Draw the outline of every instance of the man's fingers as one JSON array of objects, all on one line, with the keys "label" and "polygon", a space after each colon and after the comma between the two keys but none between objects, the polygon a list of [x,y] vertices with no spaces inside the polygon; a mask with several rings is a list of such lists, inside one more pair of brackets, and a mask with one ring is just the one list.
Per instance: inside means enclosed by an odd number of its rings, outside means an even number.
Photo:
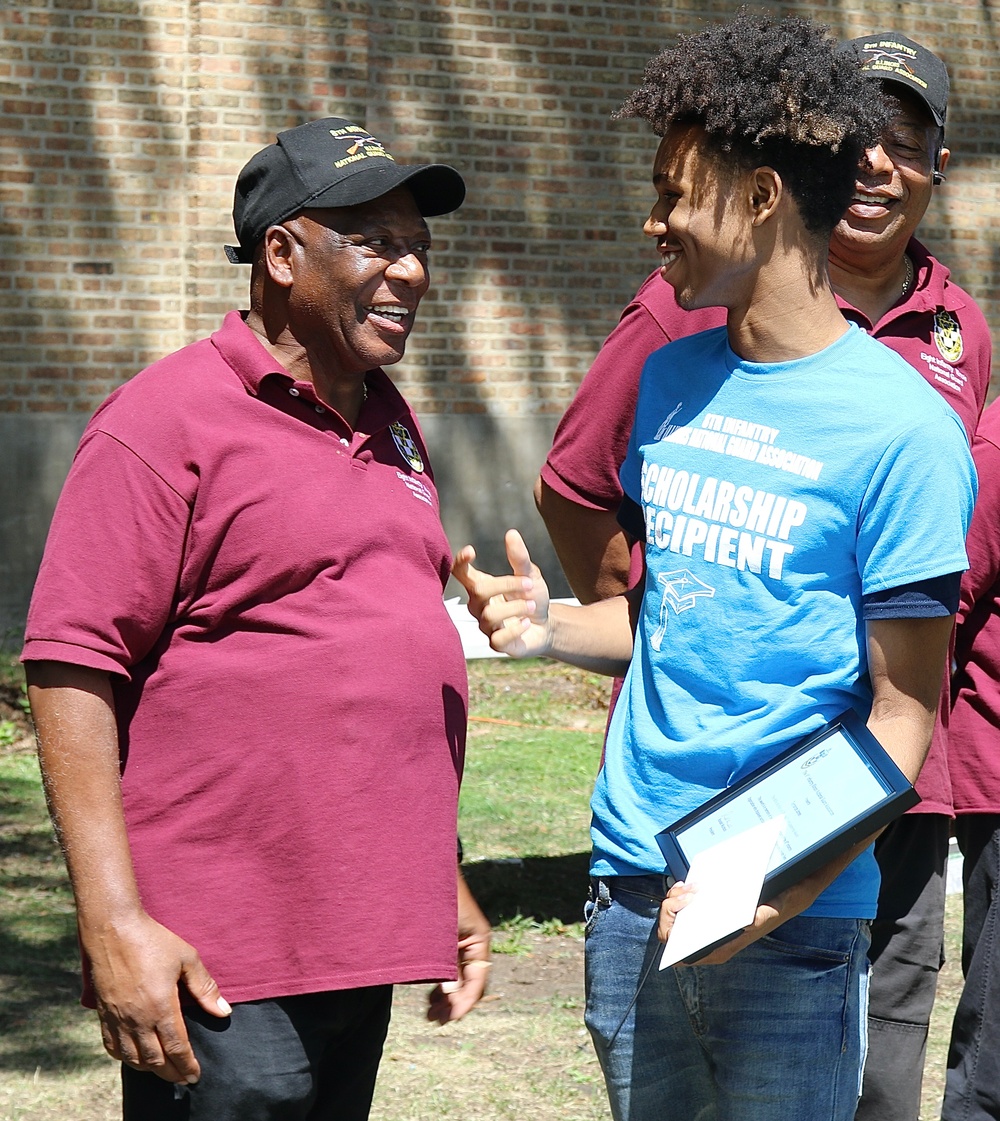
[{"label": "man's fingers", "polygon": [[533,576],[534,568],[528,550],[522,537],[518,531],[511,529],[505,534],[505,544],[508,561],[514,574],[523,577],[529,577]]},{"label": "man's fingers", "polygon": [[193,961],[185,962],[182,968],[181,979],[193,997],[204,1010],[212,1015],[221,1018],[229,1016],[232,1011],[231,1007],[221,994],[216,983],[207,970],[199,957],[195,957]]},{"label": "man's fingers", "polygon": [[469,544],[458,550],[454,557],[452,567],[452,574],[467,590],[471,592],[478,578],[483,575],[472,564],[476,556],[475,548]]},{"label": "man's fingers", "polygon": [[179,1003],[175,1000],[172,1008],[164,1008],[151,1019],[148,1026],[142,1026],[130,1017],[128,1022],[118,1019],[106,1009],[101,1022],[101,1030],[106,1050],[114,1058],[135,1069],[152,1072],[166,1081],[192,1083],[198,1080],[201,1071],[190,1044]]}]

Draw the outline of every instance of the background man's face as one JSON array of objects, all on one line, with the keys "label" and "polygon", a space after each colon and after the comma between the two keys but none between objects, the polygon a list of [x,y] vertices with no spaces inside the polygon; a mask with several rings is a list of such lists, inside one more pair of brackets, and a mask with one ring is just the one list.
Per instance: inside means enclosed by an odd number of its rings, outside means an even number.
[{"label": "background man's face", "polygon": [[[909,239],[921,221],[931,198],[934,157],[940,134],[927,109],[920,101],[899,90],[897,84],[887,84],[887,98],[895,111],[876,148],[870,149],[858,170],[854,196],[844,216],[834,231],[835,248],[857,253],[876,251],[903,252]],[[941,171],[947,162],[948,150],[942,150]]]},{"label": "background man's face", "polygon": [[409,190],[403,186],[371,202],[352,207],[308,210],[283,224],[299,242],[302,251],[295,271],[289,306],[299,343],[316,350],[341,373],[355,373],[400,361],[419,303],[429,286],[428,255],[430,234]]}]

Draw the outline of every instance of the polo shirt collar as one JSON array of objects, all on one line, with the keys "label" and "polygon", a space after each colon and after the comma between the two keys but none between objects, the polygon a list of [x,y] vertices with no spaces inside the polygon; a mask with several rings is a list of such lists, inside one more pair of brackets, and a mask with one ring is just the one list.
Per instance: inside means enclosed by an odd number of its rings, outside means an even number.
[{"label": "polo shirt collar", "polygon": [[[247,312],[234,310],[227,313],[220,328],[211,335],[211,341],[225,361],[239,378],[248,393],[259,397],[263,380],[271,375],[283,378],[290,384],[298,384],[303,392],[315,396],[312,386],[307,383],[297,383],[264,347],[257,336],[247,325],[244,318]],[[374,431],[387,426],[408,413],[405,401],[394,384],[381,368],[374,368],[365,375],[367,398],[364,409],[365,429]]]},{"label": "polo shirt collar", "polygon": [[837,293],[836,298],[839,307],[866,330],[881,329],[885,324],[902,316],[912,313],[936,312],[941,309],[952,311],[965,307],[966,301],[963,293],[953,285],[948,284],[950,270],[930,254],[926,247],[915,238],[911,238],[906,251],[914,265],[914,281],[910,293],[903,302],[892,307],[884,314],[877,325],[870,325],[862,313]]}]

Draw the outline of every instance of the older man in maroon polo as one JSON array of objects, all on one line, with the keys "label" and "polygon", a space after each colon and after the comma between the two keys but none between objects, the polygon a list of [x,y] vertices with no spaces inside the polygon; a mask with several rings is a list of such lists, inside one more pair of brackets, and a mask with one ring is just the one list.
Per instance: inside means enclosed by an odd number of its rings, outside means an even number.
[{"label": "older man in maroon polo", "polygon": [[[86,429],[55,515],[29,614],[24,655],[48,798],[72,876],[85,961],[86,1001],[98,1009],[106,1048],[123,1062],[124,1116],[131,1121],[257,1121],[367,1117],[395,982],[440,981],[429,1014],[442,1021],[463,1014],[481,994],[488,964],[488,924],[456,876],[456,807],[464,744],[466,681],[462,648],[441,600],[451,563],[428,458],[415,417],[380,367],[399,361],[429,280],[427,216],[458,208],[465,184],[449,166],[400,166],[366,128],[330,117],[286,131],[247,164],[237,181],[231,261],[251,264],[249,312],[229,312],[216,332],[137,374],[103,404]],[[399,642],[399,597],[414,633]]]}]

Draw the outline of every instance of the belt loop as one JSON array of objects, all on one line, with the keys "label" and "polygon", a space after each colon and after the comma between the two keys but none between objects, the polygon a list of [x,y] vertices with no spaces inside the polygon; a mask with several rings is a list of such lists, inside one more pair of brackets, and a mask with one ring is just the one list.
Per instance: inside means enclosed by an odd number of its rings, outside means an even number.
[{"label": "belt loop", "polygon": [[597,902],[599,907],[609,907],[611,902],[611,897],[609,888],[606,881],[603,877],[598,879],[598,893]]}]

